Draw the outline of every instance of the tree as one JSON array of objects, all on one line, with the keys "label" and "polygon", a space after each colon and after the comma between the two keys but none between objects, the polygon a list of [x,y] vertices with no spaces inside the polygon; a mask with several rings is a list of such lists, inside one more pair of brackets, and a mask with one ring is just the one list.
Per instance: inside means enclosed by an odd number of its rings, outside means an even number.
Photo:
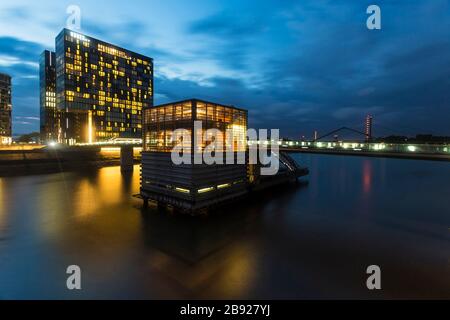
[{"label": "tree", "polygon": [[39,142],[40,135],[39,132],[31,132],[33,133],[25,134],[21,135],[18,139],[18,142],[22,143]]}]

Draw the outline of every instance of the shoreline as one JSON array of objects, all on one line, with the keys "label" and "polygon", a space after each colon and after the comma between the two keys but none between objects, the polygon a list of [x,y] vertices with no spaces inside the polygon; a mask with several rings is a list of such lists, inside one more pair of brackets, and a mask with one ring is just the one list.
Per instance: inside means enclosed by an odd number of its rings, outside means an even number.
[{"label": "shoreline", "polygon": [[284,148],[280,148],[280,151],[291,153],[303,153],[320,154],[337,155],[356,156],[365,157],[390,158],[394,158],[408,160],[417,160],[440,161],[450,161],[450,155],[440,154],[413,153],[406,153],[384,152],[359,151],[339,149],[340,150],[328,149],[310,149]]},{"label": "shoreline", "polygon": [[[74,149],[69,148],[60,150],[50,149],[20,150],[0,151],[0,177],[35,175],[41,174],[93,169],[110,166],[120,166],[120,153],[102,153],[100,148],[96,148],[84,150]],[[140,157],[134,155],[133,164],[140,164]]]},{"label": "shoreline", "polygon": [[[120,156],[110,155],[105,156],[94,150],[80,152],[60,151],[56,152],[53,150],[27,150],[19,151],[15,150],[10,152],[0,152],[0,177],[4,177],[34,175],[82,170],[95,169],[112,166],[120,166]],[[346,150],[314,149],[300,149],[280,148],[280,151],[291,153],[304,153],[334,155],[355,156],[364,157],[393,158],[407,160],[444,161],[450,161],[450,155],[434,154],[411,154],[376,152]],[[135,156],[133,161],[134,165],[140,164],[140,157]]]},{"label": "shoreline", "polygon": [[[15,177],[33,175],[48,174],[62,172],[68,172],[82,170],[98,169],[103,167],[120,166],[120,159],[111,159],[109,160],[95,160],[86,162],[78,161],[62,161],[58,162],[56,161],[25,163],[27,162],[5,165],[0,163],[0,178],[5,177]],[[140,161],[134,159],[134,165],[140,164]]]}]

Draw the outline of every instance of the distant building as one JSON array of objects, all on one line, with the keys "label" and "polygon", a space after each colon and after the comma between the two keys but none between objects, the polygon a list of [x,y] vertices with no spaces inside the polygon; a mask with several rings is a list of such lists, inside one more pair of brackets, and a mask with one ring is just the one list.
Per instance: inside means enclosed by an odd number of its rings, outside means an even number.
[{"label": "distant building", "polygon": [[56,58],[55,53],[47,50],[45,50],[40,57],[40,134],[41,140],[43,143],[54,142],[62,142],[61,123],[61,113],[56,105]]},{"label": "distant building", "polygon": [[[142,157],[141,195],[146,199],[151,199],[189,211],[193,211],[246,194],[247,164],[215,164],[209,165],[204,163],[195,164],[195,155],[202,152],[211,141],[203,139],[205,131],[212,128],[220,130],[218,138],[222,143],[224,149],[231,148],[234,157],[245,155],[246,151],[247,119],[247,111],[242,109],[210,102],[193,99],[151,107],[144,110],[144,143]],[[173,138],[175,129],[185,129],[192,139],[182,142],[189,152],[190,164],[175,165],[171,158],[171,152],[176,144]],[[232,139],[227,140],[224,133],[228,128],[232,134]],[[194,127],[194,121],[200,121],[202,129]],[[197,149],[194,151],[194,135],[198,140]],[[223,150],[215,150],[219,152]]]},{"label": "distant building", "polygon": [[[153,106],[153,62],[150,58],[64,28],[56,38],[56,48],[54,56],[48,51],[43,53],[41,57],[41,131],[47,140],[57,138],[61,142],[69,144],[84,143],[93,143],[114,138],[142,138],[142,109]],[[56,78],[53,77],[53,60],[56,66]],[[52,91],[55,87],[55,101]],[[53,78],[57,85],[53,87]],[[57,109],[52,109],[55,102]]]},{"label": "distant building", "polygon": [[12,110],[11,89],[11,78],[9,75],[0,73],[0,145],[11,144],[12,140],[12,121],[11,114]]},{"label": "distant building", "polygon": [[365,132],[367,142],[372,140],[372,131],[373,117],[371,115],[367,115],[366,117],[365,128]]}]

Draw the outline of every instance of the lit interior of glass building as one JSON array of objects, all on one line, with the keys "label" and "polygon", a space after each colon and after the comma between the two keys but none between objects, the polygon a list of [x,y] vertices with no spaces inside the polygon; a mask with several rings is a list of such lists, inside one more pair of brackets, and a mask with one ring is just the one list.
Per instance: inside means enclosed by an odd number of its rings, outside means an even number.
[{"label": "lit interior of glass building", "polygon": [[[144,150],[149,151],[170,152],[174,147],[176,143],[179,146],[184,144],[182,140],[173,139],[174,130],[179,129],[186,129],[190,136],[196,135],[198,143],[198,151],[202,151],[213,139],[209,137],[204,138],[205,134],[208,129],[219,129],[214,135],[216,140],[217,146],[223,146],[215,151],[225,151],[229,149],[234,152],[241,152],[246,151],[247,111],[242,109],[194,99],[162,105],[152,108],[146,109],[144,122],[145,128]],[[201,129],[194,131],[194,121],[201,121]],[[193,137],[189,142],[185,141],[193,147]],[[227,130],[231,139],[227,139],[226,134]]]}]

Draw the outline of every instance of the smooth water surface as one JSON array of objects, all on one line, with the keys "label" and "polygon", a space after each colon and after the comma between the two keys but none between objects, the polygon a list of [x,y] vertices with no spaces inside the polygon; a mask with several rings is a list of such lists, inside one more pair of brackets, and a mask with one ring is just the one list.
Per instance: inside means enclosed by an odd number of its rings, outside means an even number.
[{"label": "smooth water surface", "polygon": [[[151,299],[220,298],[450,298],[450,166],[448,162],[440,162],[325,155],[294,154],[302,165],[310,167],[310,175],[297,184],[279,187],[226,207],[207,216],[193,218],[157,211],[154,205],[143,211],[141,201],[131,196],[139,192],[139,167],[130,175],[122,175],[118,166],[94,170],[18,177],[0,178],[0,299],[59,298],[147,298]],[[66,287],[66,267],[73,264],[80,265],[82,272],[82,291],[69,291]],[[366,267],[374,264],[380,266],[382,273],[382,291],[369,291],[366,287]]]}]

